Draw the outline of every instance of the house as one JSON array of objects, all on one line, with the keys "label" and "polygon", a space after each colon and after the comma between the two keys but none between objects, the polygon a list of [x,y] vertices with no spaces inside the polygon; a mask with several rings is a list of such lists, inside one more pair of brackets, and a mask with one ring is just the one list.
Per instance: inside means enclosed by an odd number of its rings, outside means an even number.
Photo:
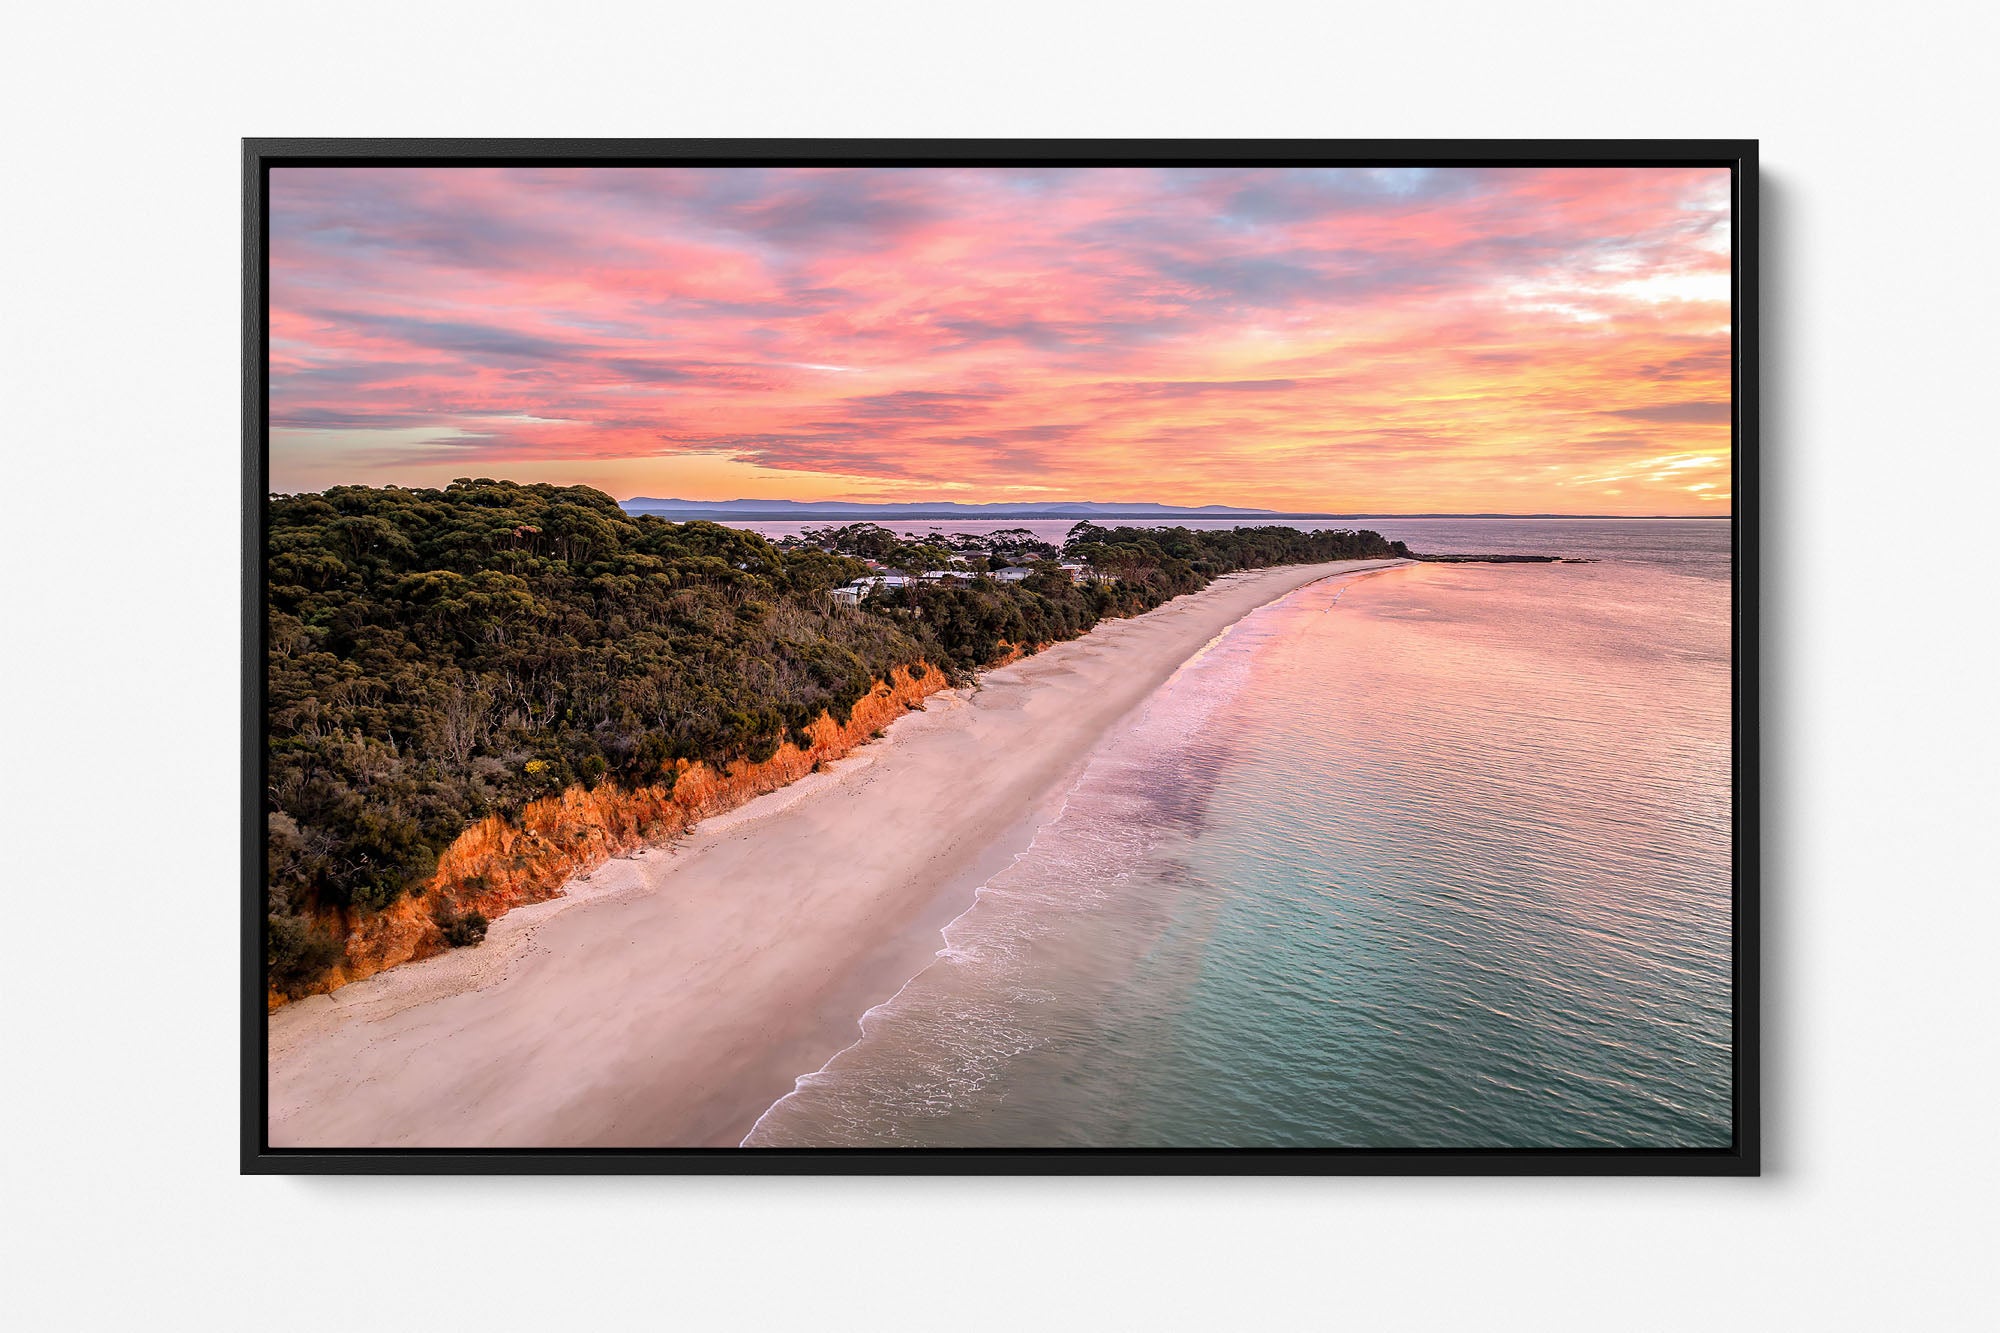
[{"label": "house", "polygon": [[847,584],[830,590],[830,596],[836,604],[856,605],[877,588],[900,588],[912,581],[908,577],[901,575],[877,575],[853,580]]},{"label": "house", "polygon": [[1032,567],[1010,566],[998,570],[992,571],[990,576],[998,582],[1019,582],[1027,578],[1036,572]]}]

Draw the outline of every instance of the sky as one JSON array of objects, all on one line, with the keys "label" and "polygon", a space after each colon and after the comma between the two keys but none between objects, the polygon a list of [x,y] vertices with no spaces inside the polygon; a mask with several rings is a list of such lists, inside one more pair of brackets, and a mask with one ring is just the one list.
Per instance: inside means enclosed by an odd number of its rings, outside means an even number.
[{"label": "sky", "polygon": [[438,486],[460,476],[593,485],[618,497],[1007,501],[1081,500],[1243,505],[1295,512],[1727,514],[1730,502],[1729,178],[1722,168],[1208,169],[277,168],[270,179],[270,485],[283,493],[347,484]]}]

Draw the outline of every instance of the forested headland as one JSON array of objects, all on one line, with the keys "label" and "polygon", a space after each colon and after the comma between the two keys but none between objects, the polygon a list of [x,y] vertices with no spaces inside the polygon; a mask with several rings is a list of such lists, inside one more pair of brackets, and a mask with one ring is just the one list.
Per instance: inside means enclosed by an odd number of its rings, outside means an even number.
[{"label": "forested headland", "polygon": [[[1236,569],[1408,553],[1375,533],[1263,527],[1214,532],[1076,524],[1059,551],[1021,531],[980,538],[907,538],[867,523],[774,543],[728,526],[627,515],[611,497],[591,489],[462,479],[441,490],[353,487],[270,499],[267,566],[268,972],[274,992],[306,993],[344,949],[327,921],[382,912],[422,884],[450,843],[475,822],[575,788],[671,786],[686,760],[723,769],[736,760],[765,761],[788,740],[801,745],[822,712],[843,725],[878,682],[940,669],[956,682],[1014,652],[1083,634],[1103,618],[1140,613]],[[838,604],[832,589],[888,569],[911,576],[902,586],[878,585],[855,606]],[[446,944],[476,942],[486,923],[441,908],[437,926]],[[1035,571],[1013,583],[985,576],[1005,564]],[[1057,557],[1087,572],[1079,581]]]}]

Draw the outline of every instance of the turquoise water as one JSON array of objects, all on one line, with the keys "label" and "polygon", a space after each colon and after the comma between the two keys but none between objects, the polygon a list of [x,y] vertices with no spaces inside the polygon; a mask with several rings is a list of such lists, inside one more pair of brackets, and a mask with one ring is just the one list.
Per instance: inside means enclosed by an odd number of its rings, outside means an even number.
[{"label": "turquoise water", "polygon": [[860,1039],[764,1115],[749,1144],[1470,1147],[1727,1146],[1730,1135],[1729,590],[1726,524],[1433,520],[1432,549],[1549,550],[1599,561],[1551,566],[1423,566],[1314,585],[1248,616],[1186,665],[1091,757],[1058,816],[947,931],[938,959],[863,1019]]}]

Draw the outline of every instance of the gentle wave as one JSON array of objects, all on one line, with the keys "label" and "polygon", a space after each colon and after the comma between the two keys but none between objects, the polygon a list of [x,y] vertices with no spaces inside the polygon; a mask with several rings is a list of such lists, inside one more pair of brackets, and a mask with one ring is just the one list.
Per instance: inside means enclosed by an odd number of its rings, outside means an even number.
[{"label": "gentle wave", "polygon": [[[1119,742],[1092,755],[1053,816],[1009,866],[974,891],[974,904],[942,929],[943,946],[929,965],[860,1019],[861,1036],[764,1112],[741,1143],[745,1147],[896,1141],[904,1136],[898,1118],[947,1113],[990,1084],[1006,1061],[1033,1046],[1031,1034],[1014,1019],[1015,1008],[1053,1003],[1056,992],[1025,982],[1021,965],[1036,941],[1061,928],[1066,917],[1094,910],[1126,882],[1156,844],[1160,829],[1194,818],[1185,798],[1146,790],[1144,776],[1151,766],[1200,744],[1229,695],[1248,677],[1247,654],[1226,649],[1245,621],[1222,629],[1176,669],[1120,732]],[[894,1047],[901,1055],[892,1070],[874,1068],[871,1047]]]}]

